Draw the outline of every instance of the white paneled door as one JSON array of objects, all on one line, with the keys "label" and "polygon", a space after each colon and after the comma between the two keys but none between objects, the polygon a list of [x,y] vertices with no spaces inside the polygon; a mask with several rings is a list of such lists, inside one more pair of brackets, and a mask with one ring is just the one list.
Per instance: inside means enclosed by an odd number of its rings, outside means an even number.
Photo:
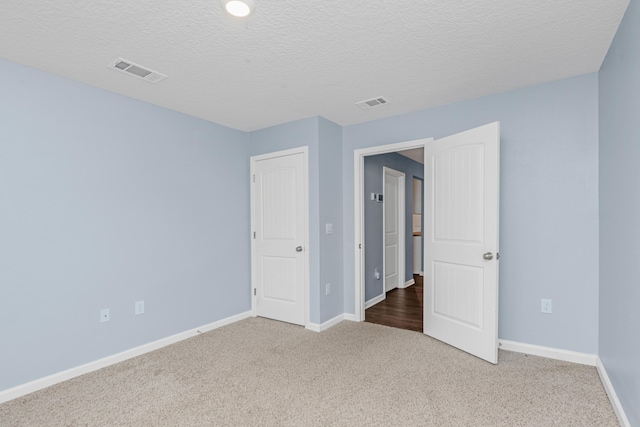
[{"label": "white paneled door", "polygon": [[307,283],[307,163],[306,150],[300,151],[291,150],[252,158],[252,192],[253,238],[252,252],[253,311],[255,315],[305,326],[305,315]]},{"label": "white paneled door", "polygon": [[383,195],[384,253],[384,291],[388,292],[400,286],[404,288],[404,232],[404,208],[405,174],[387,167],[383,167],[383,171],[384,191]]},{"label": "white paneled door", "polygon": [[498,122],[434,141],[425,145],[425,220],[424,333],[445,342],[492,363],[497,363],[498,297],[499,132]]}]

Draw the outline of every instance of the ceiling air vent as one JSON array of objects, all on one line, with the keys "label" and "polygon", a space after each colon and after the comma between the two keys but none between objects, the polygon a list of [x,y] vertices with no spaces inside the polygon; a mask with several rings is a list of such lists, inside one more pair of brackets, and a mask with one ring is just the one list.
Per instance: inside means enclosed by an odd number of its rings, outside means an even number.
[{"label": "ceiling air vent", "polygon": [[147,81],[152,83],[156,83],[168,77],[163,74],[154,71],[143,67],[130,61],[119,58],[114,61],[108,65],[108,67],[117,71],[121,71],[140,78]]},{"label": "ceiling air vent", "polygon": [[386,98],[382,97],[378,97],[359,102],[356,103],[356,105],[365,110],[378,106],[383,105],[389,102]]}]

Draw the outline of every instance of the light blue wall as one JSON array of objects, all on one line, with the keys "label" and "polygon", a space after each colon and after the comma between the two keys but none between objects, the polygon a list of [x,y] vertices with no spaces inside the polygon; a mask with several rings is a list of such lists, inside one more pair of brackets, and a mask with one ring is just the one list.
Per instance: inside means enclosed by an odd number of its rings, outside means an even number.
[{"label": "light blue wall", "polygon": [[[383,248],[384,244],[383,229],[383,203],[372,201],[370,197],[371,193],[383,194],[383,167],[386,166],[405,173],[405,277],[401,280],[405,282],[413,278],[413,227],[412,223],[413,213],[413,177],[424,179],[424,169],[423,165],[396,153],[391,153],[364,157],[364,182],[365,250],[365,302],[379,296],[383,293]],[[374,274],[376,267],[381,275],[380,280],[376,279]]]},{"label": "light blue wall", "polygon": [[[247,134],[0,60],[0,391],[143,344],[249,310],[250,306],[249,174]],[[146,314],[134,317],[134,301],[145,300]],[[99,309],[109,307],[112,321],[99,324]]]},{"label": "light blue wall", "polygon": [[600,127],[600,325],[599,354],[629,420],[632,426],[640,426],[640,341],[637,336],[640,325],[640,103],[640,7],[637,1],[631,1],[625,16],[599,73]]},{"label": "light blue wall", "polygon": [[[343,313],[344,302],[343,271],[343,233],[342,214],[343,210],[342,201],[342,127],[324,118],[319,118],[319,151],[320,185],[319,202],[320,264],[320,321],[325,322]],[[333,234],[326,235],[326,226],[329,222],[333,227]],[[326,295],[326,283],[331,283],[331,293]]]},{"label": "light blue wall", "polygon": [[[501,154],[500,305],[499,338],[589,353],[598,353],[598,83],[596,73],[458,103],[347,127],[343,131],[344,141],[343,152],[345,248],[354,248],[353,177],[353,153],[355,149],[431,137],[439,138],[495,121],[501,121]],[[345,287],[345,312],[354,313],[354,250],[345,250],[345,282],[351,285]],[[553,299],[554,314],[550,315],[540,313],[541,298]]]}]

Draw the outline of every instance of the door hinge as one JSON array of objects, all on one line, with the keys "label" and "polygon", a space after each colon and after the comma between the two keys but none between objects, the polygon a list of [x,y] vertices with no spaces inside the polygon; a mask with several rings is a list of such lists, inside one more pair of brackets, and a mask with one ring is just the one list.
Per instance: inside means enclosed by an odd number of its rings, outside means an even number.
[{"label": "door hinge", "polygon": [[498,253],[500,252],[496,253],[496,260],[499,260],[500,258],[500,254]]},{"label": "door hinge", "polygon": [[253,176],[253,181],[255,184],[255,173]]},{"label": "door hinge", "polygon": [[256,288],[254,288],[253,291],[253,295],[256,296]]},{"label": "door hinge", "polygon": [[256,239],[256,233],[254,230],[253,235],[253,239]]},{"label": "door hinge", "polygon": [[361,249],[362,249],[362,244],[359,244],[358,248]]}]

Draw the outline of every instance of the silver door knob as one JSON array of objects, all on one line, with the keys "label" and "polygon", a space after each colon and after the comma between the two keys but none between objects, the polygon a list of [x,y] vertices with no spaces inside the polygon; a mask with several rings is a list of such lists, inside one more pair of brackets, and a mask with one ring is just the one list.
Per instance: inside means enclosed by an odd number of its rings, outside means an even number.
[{"label": "silver door knob", "polygon": [[296,251],[298,252],[302,252],[303,250],[302,246],[298,246],[297,248],[296,246]]},{"label": "silver door knob", "polygon": [[490,252],[486,252],[488,253],[483,254],[483,259],[486,260],[492,260],[493,258],[493,254]]}]

